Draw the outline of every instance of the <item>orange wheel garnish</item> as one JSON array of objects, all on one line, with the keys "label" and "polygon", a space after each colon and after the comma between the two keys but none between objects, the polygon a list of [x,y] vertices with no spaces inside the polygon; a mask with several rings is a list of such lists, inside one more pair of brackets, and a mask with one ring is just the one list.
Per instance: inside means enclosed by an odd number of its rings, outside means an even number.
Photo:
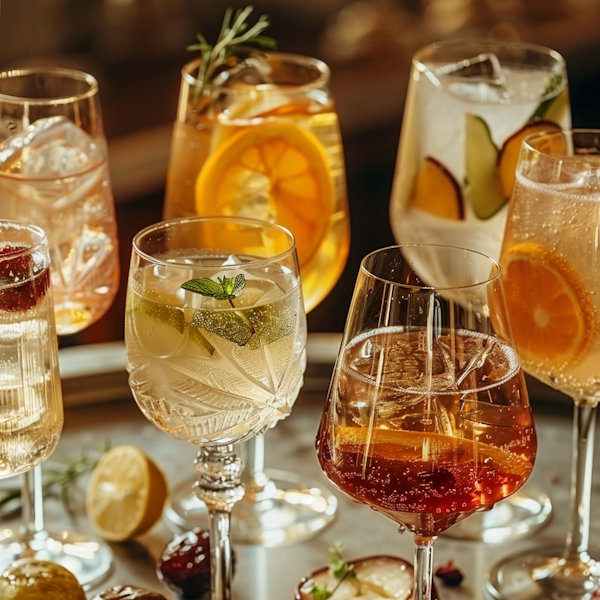
[{"label": "orange wheel garnish", "polygon": [[557,368],[581,359],[589,347],[594,336],[595,320],[595,309],[590,295],[577,273],[563,256],[542,245],[530,242],[524,242],[511,247],[502,255],[501,264],[506,296],[514,337],[523,360]]},{"label": "orange wheel garnish", "polygon": [[334,190],[327,157],[319,140],[311,133],[292,122],[274,121],[244,128],[224,140],[209,158],[198,175],[195,192],[197,213],[201,215],[230,215],[250,217],[275,222],[289,229],[295,235],[300,266],[307,263],[317,250],[326,234],[334,205]]}]

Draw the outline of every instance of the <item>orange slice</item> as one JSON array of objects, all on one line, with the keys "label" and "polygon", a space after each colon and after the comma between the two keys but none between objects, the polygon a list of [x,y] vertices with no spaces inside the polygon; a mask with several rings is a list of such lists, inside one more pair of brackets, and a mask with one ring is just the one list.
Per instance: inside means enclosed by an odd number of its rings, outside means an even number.
[{"label": "orange slice", "polygon": [[524,360],[553,367],[560,367],[578,360],[585,354],[593,338],[595,323],[595,311],[591,297],[577,273],[563,256],[540,244],[529,242],[523,242],[511,247],[502,255],[501,264],[506,296],[513,332],[520,354]]},{"label": "orange slice", "polygon": [[327,157],[320,142],[313,134],[293,122],[275,121],[244,128],[225,140],[209,158],[200,172],[196,181],[196,210],[199,215],[228,215],[243,216],[276,222],[289,229],[295,235],[300,266],[310,260],[326,235],[334,205],[334,190]]}]

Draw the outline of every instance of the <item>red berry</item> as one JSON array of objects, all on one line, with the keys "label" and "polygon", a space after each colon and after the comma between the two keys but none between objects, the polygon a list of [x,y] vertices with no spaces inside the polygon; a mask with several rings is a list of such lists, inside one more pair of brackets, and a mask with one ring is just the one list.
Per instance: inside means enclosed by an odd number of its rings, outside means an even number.
[{"label": "red berry", "polygon": [[158,578],[169,588],[186,600],[202,598],[205,594],[210,597],[210,553],[209,532],[199,529],[194,529],[174,538],[167,546],[158,562],[157,571]]},{"label": "red berry", "polygon": [[34,307],[45,294],[49,285],[49,272],[47,267],[40,271],[36,272],[31,254],[23,254],[22,250],[27,250],[26,246],[6,244],[0,247],[0,310],[12,312],[19,312],[28,310]]},{"label": "red berry", "polygon": [[438,568],[435,573],[435,576],[439,578],[446,587],[456,587],[460,585],[464,577],[460,570],[455,566],[452,560],[449,560],[446,564]]}]

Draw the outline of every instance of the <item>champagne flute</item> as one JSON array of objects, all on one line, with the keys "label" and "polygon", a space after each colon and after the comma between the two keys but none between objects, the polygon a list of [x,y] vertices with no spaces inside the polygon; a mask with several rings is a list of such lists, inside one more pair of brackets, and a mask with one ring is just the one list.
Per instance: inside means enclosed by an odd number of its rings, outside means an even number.
[{"label": "champagne flute", "polygon": [[172,437],[199,445],[194,493],[207,505],[210,519],[211,558],[211,599],[218,600],[231,599],[230,512],[245,493],[240,480],[242,467],[232,445],[264,431],[288,415],[302,385],[305,365],[306,323],[294,237],[283,227],[256,220],[226,217],[173,219],[149,227],[135,235],[128,284],[125,337],[130,386],[143,415]]},{"label": "champagne flute", "polygon": [[[97,82],[91,75],[74,70],[50,67],[32,67],[0,72],[0,191],[3,200],[0,204],[0,217],[37,224],[47,233],[51,262],[51,275],[54,291],[56,328],[59,335],[68,335],[81,331],[104,315],[112,303],[118,287],[119,270],[114,202],[109,181],[106,142],[104,137]],[[23,482],[22,498],[34,497],[33,523],[25,528],[36,531],[35,536],[27,542],[19,532],[1,544],[0,562],[7,564],[21,553],[20,544],[12,545],[11,540],[26,544],[40,558],[57,562],[69,569],[86,589],[101,580],[108,574],[112,564],[112,552],[106,544],[76,531],[47,531],[44,526],[41,467]]]},{"label": "champagne flute", "polygon": [[516,182],[511,199],[501,258],[507,301],[516,341],[526,371],[543,382],[571,397],[574,403],[570,520],[566,542],[563,548],[538,548],[503,560],[490,571],[487,589],[493,597],[532,600],[544,598],[565,599],[590,599],[600,584],[600,556],[589,549],[593,449],[596,408],[600,394],[598,374],[600,362],[600,330],[598,326],[600,278],[598,240],[600,228],[600,130],[573,130],[529,137],[523,142],[518,164]]},{"label": "champagne flute", "polygon": [[362,262],[317,438],[317,453],[322,470],[334,485],[354,500],[379,511],[415,536],[415,600],[427,600],[431,597],[433,543],[440,534],[477,511],[487,510],[519,489],[531,475],[536,451],[536,437],[523,373],[513,345],[504,300],[499,266],[493,259],[474,251],[444,246],[415,245],[384,248],[367,256]]},{"label": "champagne flute", "polygon": [[[26,476],[38,465],[49,457],[57,444],[63,425],[63,407],[58,365],[58,354],[49,268],[50,261],[46,236],[40,228],[14,221],[0,220],[0,355],[2,366],[0,373],[0,404],[2,408],[2,417],[0,421],[0,479],[22,473]],[[38,532],[33,527],[33,518],[24,519],[22,535],[28,540]],[[22,511],[30,516],[34,506],[23,497]]]},{"label": "champagne flute", "polygon": [[[432,43],[418,51],[413,58],[390,207],[391,224],[397,244],[434,243],[467,247],[498,259],[521,140],[530,133],[571,127],[571,118],[566,67],[563,57],[555,51],[537,45],[493,40],[453,40]],[[531,533],[545,524],[551,515],[552,505],[547,493],[529,485],[490,512],[481,514],[450,530],[447,536],[496,543],[518,538]]]},{"label": "champagne flute", "polygon": [[[183,68],[179,108],[173,136],[164,209],[164,218],[217,215],[244,216],[281,224],[290,230],[296,238],[306,312],[310,312],[328,295],[342,273],[349,251],[349,217],[343,153],[337,115],[329,87],[330,68],[318,59],[287,53],[269,52],[251,59],[203,86],[197,78],[202,59],[192,61]],[[235,540],[272,546],[302,540],[312,535],[333,520],[337,506],[336,497],[322,489],[319,482],[285,471],[264,469],[264,437],[255,435],[241,450],[244,455],[245,498],[235,508],[232,534]],[[191,493],[189,481],[173,490],[171,503],[166,512],[166,519],[180,528],[188,529],[205,521],[205,509]]]}]

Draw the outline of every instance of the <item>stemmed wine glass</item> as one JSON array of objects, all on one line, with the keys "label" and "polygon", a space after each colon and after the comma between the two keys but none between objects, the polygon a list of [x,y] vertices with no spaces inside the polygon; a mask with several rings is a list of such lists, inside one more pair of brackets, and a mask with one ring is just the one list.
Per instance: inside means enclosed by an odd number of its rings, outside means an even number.
[{"label": "stemmed wine glass", "polygon": [[[498,260],[521,139],[531,133],[570,127],[571,121],[566,65],[562,56],[554,50],[531,44],[498,40],[449,39],[423,47],[413,57],[389,214],[396,242],[400,244],[425,243],[456,245],[479,251]],[[551,515],[552,505],[547,493],[528,484],[507,502],[454,528],[447,534],[451,537],[497,543],[530,534],[545,523]]]},{"label": "stemmed wine glass", "polygon": [[[0,479],[22,473],[26,474],[50,456],[58,441],[63,425],[63,408],[58,363],[58,354],[49,269],[50,261],[46,236],[40,228],[14,221],[0,220],[0,354],[2,365],[0,372],[0,401],[2,408],[2,418],[0,422]],[[36,532],[26,528],[33,523],[32,519],[25,519],[23,536],[31,536]],[[23,512],[31,514],[33,508],[32,503],[23,498]],[[22,553],[25,549],[14,539],[15,553]],[[6,529],[1,538],[6,545]]]},{"label": "stemmed wine glass", "polygon": [[[336,108],[329,87],[330,70],[326,64],[316,58],[281,52],[266,52],[223,72],[215,79],[203,85],[197,77],[203,59],[195,59],[183,67],[179,108],[173,136],[164,208],[164,218],[218,215],[250,217],[280,224],[289,229],[296,238],[306,312],[310,312],[327,296],[341,275],[348,256],[350,231],[343,152]],[[263,436],[254,436],[239,451],[245,455],[244,467],[245,497],[235,508],[232,534],[235,540],[272,546],[306,539],[334,519],[337,504],[335,496],[326,492],[318,482],[288,471],[264,469],[265,441]],[[190,481],[174,489],[165,518],[179,528],[190,528],[205,521],[205,508],[190,491]]]},{"label": "stemmed wine glass", "polygon": [[498,265],[493,259],[476,252],[449,246],[415,245],[389,247],[373,252],[362,261],[340,349],[317,438],[317,453],[323,473],[343,492],[356,501],[374,508],[413,534],[415,542],[415,600],[430,599],[431,592],[433,544],[438,535],[475,512],[488,509],[520,488],[531,475],[536,451],[536,436],[520,361],[513,346]]},{"label": "stemmed wine glass", "polygon": [[245,493],[240,480],[242,466],[233,449],[233,444],[265,431],[288,415],[302,385],[305,366],[306,323],[294,237],[284,228],[261,221],[230,217],[173,219],[148,227],[134,237],[128,286],[125,337],[130,385],[135,398],[145,416],[170,436],[199,445],[196,467],[198,478],[193,491],[207,506],[210,518],[212,599],[231,599],[230,511]]},{"label": "stemmed wine glass", "polygon": [[[0,72],[0,217],[33,223],[44,230],[48,236],[57,334],[68,335],[81,331],[104,315],[112,303],[118,287],[119,275],[118,248],[114,203],[109,179],[106,144],[103,129],[97,82],[91,75],[75,70],[52,67],[31,67]],[[103,579],[112,565],[112,553],[105,543],[78,532],[66,531],[47,531],[44,526],[41,467],[37,467],[23,480],[22,499],[33,497],[34,513],[23,516],[33,520],[25,526],[26,535],[16,532],[0,546],[0,562],[5,565],[18,557],[24,544],[40,558],[57,562],[69,569],[86,589]]]},{"label": "stemmed wine glass", "polygon": [[597,323],[600,312],[600,254],[598,242],[600,227],[600,130],[573,130],[529,137],[523,142],[518,162],[516,183],[512,194],[502,250],[501,262],[508,306],[517,345],[526,371],[543,382],[571,397],[574,403],[570,524],[564,548],[541,548],[508,558],[493,567],[488,578],[488,590],[494,598],[528,599],[588,599],[598,589],[600,582],[600,557],[589,550],[592,467],[596,408],[600,394],[598,374],[600,367],[600,328]]}]

